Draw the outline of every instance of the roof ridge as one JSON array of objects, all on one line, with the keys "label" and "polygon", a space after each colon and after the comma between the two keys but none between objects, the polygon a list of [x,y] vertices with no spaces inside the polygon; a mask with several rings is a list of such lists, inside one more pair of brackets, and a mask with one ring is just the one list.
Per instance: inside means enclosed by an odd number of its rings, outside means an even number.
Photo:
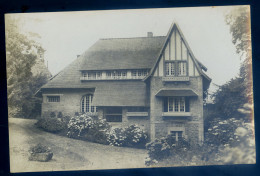
[{"label": "roof ridge", "polygon": [[154,38],[163,37],[167,37],[165,36],[154,36],[152,37],[133,37],[119,38],[100,38],[100,40],[108,40],[121,39],[131,39],[144,38]]}]

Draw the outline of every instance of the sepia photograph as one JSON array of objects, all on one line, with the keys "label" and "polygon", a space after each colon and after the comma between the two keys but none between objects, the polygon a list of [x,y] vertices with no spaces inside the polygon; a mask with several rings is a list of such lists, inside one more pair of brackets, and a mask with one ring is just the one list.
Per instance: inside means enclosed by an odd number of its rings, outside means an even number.
[{"label": "sepia photograph", "polygon": [[10,169],[10,173],[23,172],[120,169],[139,168],[250,164],[256,164],[255,140],[251,32],[250,5],[241,6],[223,6],[113,10],[30,13],[5,13],[6,59]]}]

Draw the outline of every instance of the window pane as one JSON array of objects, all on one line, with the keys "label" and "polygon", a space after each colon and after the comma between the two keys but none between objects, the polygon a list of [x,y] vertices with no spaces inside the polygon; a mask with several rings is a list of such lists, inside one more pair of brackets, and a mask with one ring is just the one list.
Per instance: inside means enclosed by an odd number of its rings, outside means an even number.
[{"label": "window pane", "polygon": [[174,63],[169,64],[171,65],[171,71],[170,73],[173,77],[175,74],[175,70]]},{"label": "window pane", "polygon": [[187,71],[186,70],[186,62],[179,62],[178,65],[178,76],[186,76]]},{"label": "window pane", "polygon": [[184,132],[181,131],[176,132],[178,133],[178,139],[177,137],[178,141],[182,140],[182,133]]},{"label": "window pane", "polygon": [[165,64],[166,69],[164,70],[166,70],[166,74],[167,76],[170,75],[170,70],[169,72],[170,69],[169,68],[170,64],[168,63]]},{"label": "window pane", "polygon": [[96,107],[94,106],[92,106],[93,95],[87,95],[82,98],[81,107],[81,112],[96,112]]},{"label": "window pane", "polygon": [[179,112],[179,98],[175,98],[175,112]]},{"label": "window pane", "polygon": [[171,97],[169,97],[168,101],[169,99],[169,112],[173,112],[173,98]]},{"label": "window pane", "polygon": [[185,100],[183,96],[180,100],[180,112],[184,112],[185,110]]}]

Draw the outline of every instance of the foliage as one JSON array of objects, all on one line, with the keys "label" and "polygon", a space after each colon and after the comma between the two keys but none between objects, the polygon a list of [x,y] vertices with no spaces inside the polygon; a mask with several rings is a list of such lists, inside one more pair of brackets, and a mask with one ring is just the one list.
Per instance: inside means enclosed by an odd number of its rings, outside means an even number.
[{"label": "foliage", "polygon": [[227,83],[219,87],[218,89],[212,96],[214,104],[214,109],[212,110],[216,113],[210,114],[216,117],[220,117],[226,119],[233,117],[240,118],[242,117],[242,114],[238,112],[239,108],[243,107],[244,104],[248,102],[248,98],[246,96],[243,92],[244,88],[243,79],[239,78],[236,78],[232,79]]},{"label": "foliage", "polygon": [[255,154],[254,131],[254,127],[251,123],[246,123],[245,120],[240,119],[240,120],[234,119],[236,118],[232,118],[227,120],[216,119],[212,121],[211,126],[208,130],[205,135],[206,141],[204,142],[208,144],[212,147],[216,148],[219,156],[219,160],[222,164],[226,164],[251,163],[255,162]]},{"label": "foliage", "polygon": [[146,145],[146,149],[148,150],[148,154],[149,156],[146,161],[145,164],[148,165],[152,165],[161,162],[166,159],[166,160],[172,157],[174,157],[179,163],[183,160],[187,162],[188,161],[190,160],[192,156],[190,152],[191,148],[190,144],[184,139],[180,140],[181,141],[176,141],[176,137],[172,135],[168,135],[165,137],[163,137],[159,139],[155,139],[155,140],[151,142]]},{"label": "foliage", "polygon": [[252,49],[250,47],[251,40],[250,21],[250,14],[249,7],[241,6],[237,6],[239,7],[234,7],[230,13],[226,15],[226,22],[230,27],[230,32],[232,35],[232,41],[235,46],[236,46],[237,52],[237,53],[246,52],[247,52],[248,49]]},{"label": "foliage", "polygon": [[63,116],[62,112],[58,112],[57,118],[61,118],[62,120]]},{"label": "foliage", "polygon": [[107,143],[107,134],[110,129],[110,125],[107,123],[105,119],[100,119],[91,117],[85,114],[83,114],[81,115],[72,117],[69,122],[68,125],[68,131],[67,135],[68,137],[82,139],[105,144]]},{"label": "foliage", "polygon": [[36,126],[40,128],[41,128],[46,131],[55,133],[63,130],[66,129],[65,123],[62,122],[56,118],[44,117],[46,118],[41,118],[37,121]]},{"label": "foliage", "polygon": [[239,53],[243,59],[240,69],[240,76],[243,80],[244,90],[242,90],[242,93],[246,95],[248,98],[249,103],[252,104],[253,99],[252,82],[252,57],[251,52],[252,54],[251,39],[250,12],[250,8],[245,6],[237,6],[239,7],[234,7],[232,11],[228,14],[226,16],[226,22],[230,27],[230,32],[232,36],[232,41],[236,48],[237,53]]},{"label": "foliage", "polygon": [[70,116],[65,116],[61,118],[62,122],[64,122],[66,125],[67,126],[71,118]]},{"label": "foliage", "polygon": [[110,145],[115,146],[125,146],[130,147],[143,148],[147,142],[148,141],[148,137],[146,133],[139,127],[136,125],[132,125],[125,128],[116,128],[110,131],[108,135],[108,141]]},{"label": "foliage", "polygon": [[33,75],[31,69],[35,64],[39,53],[43,53],[44,51],[40,45],[34,41],[29,39],[29,37],[24,35],[20,33],[19,24],[19,20],[11,18],[11,16],[7,15],[5,20],[6,22],[6,57],[7,79],[7,91],[9,111],[9,115],[14,116],[21,116],[29,118],[35,115],[39,115],[39,100],[33,96],[37,89],[47,82],[47,77],[43,75]]},{"label": "foliage", "polygon": [[51,118],[55,118],[56,117],[56,113],[55,112],[51,112],[50,115]]},{"label": "foliage", "polygon": [[149,156],[146,161],[146,165],[180,166],[193,165],[207,165],[230,164],[250,164],[255,163],[255,152],[254,131],[254,127],[252,123],[247,123],[244,119],[237,120],[239,119],[232,118],[224,120],[222,118],[212,119],[208,128],[205,133],[205,140],[203,145],[190,145],[186,140],[182,141],[176,142],[174,137],[170,135],[156,140],[146,145],[148,152]]},{"label": "foliage", "polygon": [[51,152],[51,149],[48,147],[40,143],[39,142],[36,146],[30,147],[29,152],[32,153],[42,153]]}]

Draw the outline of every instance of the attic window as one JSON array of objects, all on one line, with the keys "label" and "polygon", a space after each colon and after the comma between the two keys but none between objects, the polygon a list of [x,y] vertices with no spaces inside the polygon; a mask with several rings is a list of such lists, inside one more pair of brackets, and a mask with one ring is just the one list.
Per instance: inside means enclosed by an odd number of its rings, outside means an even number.
[{"label": "attic window", "polygon": [[165,75],[168,76],[187,76],[187,62],[185,61],[168,61],[166,62],[165,63]]}]

